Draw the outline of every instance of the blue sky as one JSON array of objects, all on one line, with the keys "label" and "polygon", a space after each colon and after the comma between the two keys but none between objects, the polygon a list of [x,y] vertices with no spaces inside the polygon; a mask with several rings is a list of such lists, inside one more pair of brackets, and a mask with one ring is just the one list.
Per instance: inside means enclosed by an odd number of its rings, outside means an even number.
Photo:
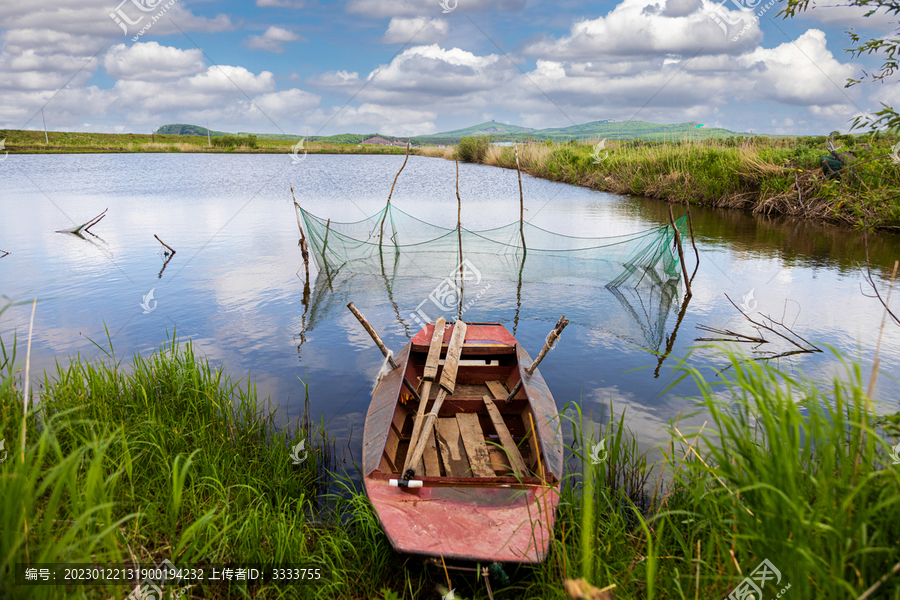
[{"label": "blue sky", "polygon": [[[0,128],[41,127],[39,109],[43,107],[50,130],[147,133],[166,123],[192,123],[226,131],[331,135],[345,132],[419,136],[494,120],[537,128],[566,126],[607,118],[671,123],[693,121],[740,131],[799,134],[847,131],[854,117],[900,97],[899,79],[845,89],[844,81],[880,64],[877,58],[852,59],[844,50],[850,43],[844,31],[851,27],[862,34],[883,35],[897,30],[896,18],[862,16],[864,11],[822,5],[793,20],[776,17],[784,3],[765,0],[729,0],[722,5],[705,0],[629,0],[591,3],[520,0],[445,0],[446,11],[437,0],[357,0],[322,2],[300,0],[210,1],[182,0],[36,0],[0,8]],[[110,14],[137,24],[120,28]],[[163,10],[163,14],[139,35],[139,31]]]}]

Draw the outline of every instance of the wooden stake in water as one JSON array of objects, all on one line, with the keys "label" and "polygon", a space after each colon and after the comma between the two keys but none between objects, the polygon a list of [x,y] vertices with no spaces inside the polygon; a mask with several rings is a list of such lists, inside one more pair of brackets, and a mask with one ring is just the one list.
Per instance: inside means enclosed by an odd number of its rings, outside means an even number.
[{"label": "wooden stake in water", "polygon": [[406,156],[404,161],[393,182],[389,195],[384,213],[380,224],[379,245],[380,250],[383,240],[383,230],[384,224],[390,205],[391,198],[397,181],[408,160],[409,152],[411,144],[408,140],[406,151]]},{"label": "wooden stake in water", "polygon": [[299,244],[301,247],[301,252],[304,263],[306,278],[306,285],[309,285],[309,254],[305,237],[301,222],[299,210],[299,205],[296,201],[293,188],[291,183],[290,187],[291,191],[300,234]]},{"label": "wooden stake in water", "polygon": [[686,294],[692,297],[692,293],[690,285],[690,281],[687,273],[684,256],[680,233],[675,223],[674,216],[671,203],[668,206],[670,219],[670,223],[673,227],[676,244],[686,287]]},{"label": "wooden stake in water", "polygon": [[527,250],[524,235],[524,203],[522,186],[520,165],[518,156],[517,145],[514,148],[517,171],[520,196],[520,233],[523,249],[523,256],[527,254]]}]

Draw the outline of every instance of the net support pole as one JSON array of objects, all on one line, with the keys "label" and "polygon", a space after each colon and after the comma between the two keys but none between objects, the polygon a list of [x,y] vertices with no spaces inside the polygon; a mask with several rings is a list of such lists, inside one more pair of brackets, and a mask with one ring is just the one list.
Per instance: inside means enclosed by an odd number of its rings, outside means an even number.
[{"label": "net support pole", "polygon": [[398,178],[403,169],[404,169],[408,159],[410,147],[410,142],[407,141],[406,156],[404,161],[393,182],[388,198],[385,210],[380,224],[379,245],[379,250],[380,250],[383,242],[384,224],[390,205],[391,198]]},{"label": "net support pole", "polygon": [[309,275],[309,255],[304,231],[302,227],[299,209],[299,205],[296,201],[292,184],[291,183],[290,187],[299,229],[300,237],[299,243],[304,263],[306,279],[306,284],[308,287],[310,278]]},{"label": "net support pole", "polygon": [[695,273],[699,263],[699,252],[696,245],[692,222],[690,207],[688,206],[687,212],[687,216],[691,238],[692,246],[695,252],[696,264],[695,269]]},{"label": "net support pole", "polygon": [[330,231],[330,218],[328,218],[326,226],[326,232],[324,238],[323,247],[322,251],[323,265],[325,262],[325,254],[327,247],[328,238]]},{"label": "net support pole", "polygon": [[675,222],[671,203],[669,203],[668,208],[670,219],[670,224],[672,225],[677,248],[686,287],[686,292],[687,296],[692,296],[689,277],[687,272],[682,244],[681,237]]},{"label": "net support pole", "polygon": [[520,233],[523,249],[523,256],[527,253],[527,249],[524,236],[524,204],[521,174],[517,145],[514,147],[515,155],[515,159],[517,170],[519,191],[520,193]]}]

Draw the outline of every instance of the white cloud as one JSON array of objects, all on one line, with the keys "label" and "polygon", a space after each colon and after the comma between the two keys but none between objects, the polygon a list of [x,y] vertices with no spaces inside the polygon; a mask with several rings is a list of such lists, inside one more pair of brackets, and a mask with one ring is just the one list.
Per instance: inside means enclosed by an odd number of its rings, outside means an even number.
[{"label": "white cloud", "polygon": [[156,42],[137,43],[130,47],[120,44],[112,47],[101,60],[108,76],[122,80],[165,81],[180,79],[185,76],[194,75],[207,69],[200,49],[181,50],[173,47],[161,46]]},{"label": "white cloud", "polygon": [[[380,18],[400,16],[420,16],[441,14],[440,2],[436,0],[350,0],[347,5],[347,11],[361,16],[373,18]],[[494,10],[506,12],[521,11],[525,6],[525,0],[462,0],[462,4],[458,4],[454,11],[477,12],[488,10]],[[453,6],[453,0],[449,0],[449,5]]]},{"label": "white cloud", "polygon": [[[751,22],[750,29],[736,41],[731,42],[732,32],[724,32],[709,15],[718,4],[705,0],[680,0],[663,5],[648,4],[646,0],[624,0],[605,16],[594,19],[584,19],[573,24],[569,35],[558,38],[546,37],[525,47],[525,54],[548,59],[598,61],[606,57],[647,57],[674,54],[692,56],[698,52],[706,54],[739,54],[757,45],[762,36],[757,23]],[[744,15],[741,11],[723,9],[732,22]]]},{"label": "white cloud", "polygon": [[440,42],[447,38],[449,30],[449,24],[444,19],[428,19],[424,17],[412,18],[393,17],[390,22],[387,30],[383,38],[384,43],[393,44],[397,43],[404,44],[411,42],[420,43]]},{"label": "white cloud", "polygon": [[256,6],[263,7],[274,7],[298,9],[303,8],[306,4],[304,0],[256,0]]},{"label": "white cloud", "polygon": [[309,41],[299,35],[289,30],[274,26],[270,26],[261,36],[251,36],[246,40],[245,45],[252,50],[262,50],[275,53],[280,53],[284,51],[283,43],[299,41]]}]

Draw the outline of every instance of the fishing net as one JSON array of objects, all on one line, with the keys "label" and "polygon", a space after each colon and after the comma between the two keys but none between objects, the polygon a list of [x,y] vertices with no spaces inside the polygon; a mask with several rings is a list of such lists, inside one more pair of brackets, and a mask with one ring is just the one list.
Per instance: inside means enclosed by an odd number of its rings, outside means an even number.
[{"label": "fishing net", "polygon": [[[678,279],[680,266],[674,250],[674,233],[669,224],[634,233],[609,237],[576,237],[551,232],[526,222],[516,222],[492,229],[475,231],[461,227],[447,228],[425,222],[389,204],[376,214],[357,222],[345,223],[332,222],[300,209],[314,258],[321,272],[336,269],[359,273],[392,273],[399,276],[422,277],[445,277],[458,270],[463,283],[488,272],[495,278],[516,281],[619,287],[637,287]],[[684,234],[686,216],[675,222]]]},{"label": "fishing net", "polygon": [[[421,220],[391,205],[360,222],[333,222],[299,209],[312,255],[319,269],[304,320],[306,331],[347,311],[345,305],[352,300],[359,307],[385,312],[384,321],[399,323],[408,337],[436,318],[511,323],[513,331],[521,318],[556,323],[562,306],[570,322],[609,333],[636,346],[658,351],[664,341],[666,321],[679,294],[680,266],[674,245],[674,230],[668,225],[611,237],[574,237],[551,232],[531,224],[516,222],[489,230],[441,227]],[[675,222],[682,234],[686,233],[686,215]]]}]

